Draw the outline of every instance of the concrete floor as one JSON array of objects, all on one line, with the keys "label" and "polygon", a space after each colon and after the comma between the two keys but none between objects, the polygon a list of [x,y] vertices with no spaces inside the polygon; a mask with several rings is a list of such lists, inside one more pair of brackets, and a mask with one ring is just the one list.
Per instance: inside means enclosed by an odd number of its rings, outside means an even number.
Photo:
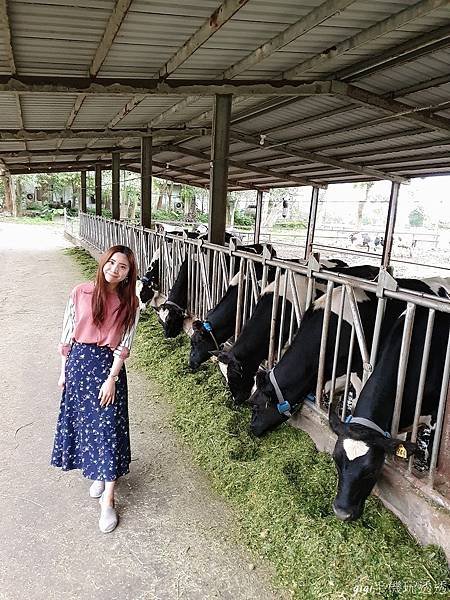
[{"label": "concrete floor", "polygon": [[121,521],[115,532],[105,535],[98,531],[98,503],[88,497],[89,483],[76,471],[64,473],[49,465],[60,394],[56,385],[59,369],[59,358],[56,349],[65,302],[70,289],[84,279],[74,261],[62,252],[67,243],[55,226],[24,225],[0,222],[0,313],[1,333],[0,356],[0,600],[85,599],[96,597],[121,600],[192,599],[274,600],[285,596],[270,586],[270,571],[235,543],[232,536],[233,520],[227,508],[210,490],[208,484],[168,426],[167,405],[158,389],[139,373],[129,369],[131,425],[133,460],[130,474],[120,481],[117,502]]}]

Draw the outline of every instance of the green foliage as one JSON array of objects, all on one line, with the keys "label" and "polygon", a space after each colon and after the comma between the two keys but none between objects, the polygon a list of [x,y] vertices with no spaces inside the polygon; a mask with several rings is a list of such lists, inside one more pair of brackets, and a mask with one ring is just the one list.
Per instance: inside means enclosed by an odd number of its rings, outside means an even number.
[{"label": "green foliage", "polygon": [[152,210],[152,220],[157,221],[184,221],[185,215],[179,212],[164,209]]},{"label": "green foliage", "polygon": [[307,225],[304,221],[289,221],[285,222],[278,222],[274,225],[274,229],[290,229],[295,230],[300,229],[304,229],[308,226]]},{"label": "green foliage", "polygon": [[409,214],[408,217],[409,223],[411,227],[422,227],[424,224],[425,217],[425,213],[424,209],[420,206],[418,206],[412,210]]},{"label": "green foliage", "polygon": [[234,225],[237,226],[243,226],[250,227],[254,224],[255,218],[254,220],[254,216],[247,214],[242,211],[238,209],[236,209],[234,215]]}]

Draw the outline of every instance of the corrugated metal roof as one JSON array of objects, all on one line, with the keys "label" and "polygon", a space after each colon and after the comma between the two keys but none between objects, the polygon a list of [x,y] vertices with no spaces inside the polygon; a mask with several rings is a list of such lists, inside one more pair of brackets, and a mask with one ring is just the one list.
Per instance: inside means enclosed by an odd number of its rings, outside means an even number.
[{"label": "corrugated metal roof", "polygon": [[[391,119],[392,111],[341,96],[311,96],[263,111],[276,97],[235,98],[232,115],[239,120],[231,128],[250,137],[242,141],[231,138],[230,188],[295,184],[288,176],[324,182],[364,179],[368,177],[351,169],[355,166],[376,168],[385,172],[412,175],[450,171],[446,153],[450,145],[450,108],[436,106],[450,101],[450,35],[447,43],[442,37],[439,46],[420,56],[407,56],[386,65],[376,64],[370,75],[358,74],[352,79],[356,86],[389,100],[391,94],[422,82],[425,88],[396,99],[414,107],[436,107],[435,114],[445,119],[435,125],[416,121],[409,116]],[[104,150],[115,146],[139,146],[139,137],[121,138],[120,131],[151,126],[176,128],[185,124],[211,126],[211,117],[200,120],[198,116],[211,111],[213,103],[210,95],[185,101],[175,95],[136,97],[132,93],[120,95],[88,95],[83,101],[80,93],[20,93],[20,105],[16,93],[0,91],[1,130],[19,130],[22,122],[27,131],[56,131],[71,127],[74,131],[93,130],[86,138],[25,141],[0,138],[0,157],[9,166],[44,164],[51,159],[62,164],[80,157],[91,164],[99,154],[92,154],[92,149]],[[234,73],[235,80],[279,79],[284,72],[314,57],[314,65],[300,73],[299,79],[330,79],[341,70],[390,50],[425,33],[450,25],[450,5],[442,6],[411,19],[396,28],[390,27],[347,52],[329,53],[332,48],[407,8],[419,5],[417,0],[355,0],[290,41]],[[13,54],[18,76],[87,77],[115,7],[115,0],[9,0],[8,7]],[[151,0],[133,0],[99,65],[98,77],[148,79],[156,76],[163,66],[210,18],[219,5],[219,0]],[[323,4],[325,0],[279,0],[248,0],[218,31],[210,31],[198,48],[170,73],[170,79],[221,79],[224,72]],[[155,171],[180,180],[205,183],[209,177],[210,136],[187,132],[180,151],[160,149],[154,159],[167,165]],[[0,34],[0,73],[11,73],[4,29]],[[179,140],[170,131],[154,132],[155,145]],[[94,131],[105,129],[112,119],[118,135],[96,138]],[[133,98],[136,106],[121,119],[114,119]],[[307,161],[301,151],[312,151],[321,155]],[[269,149],[268,145],[289,143],[289,153],[278,146]],[[176,171],[176,167],[199,171],[198,175]],[[26,148],[31,155],[6,156]],[[436,85],[425,86],[433,77],[443,79]],[[187,154],[203,152],[205,159]],[[345,161],[334,165],[326,159]],[[432,118],[433,111],[422,113]]]}]

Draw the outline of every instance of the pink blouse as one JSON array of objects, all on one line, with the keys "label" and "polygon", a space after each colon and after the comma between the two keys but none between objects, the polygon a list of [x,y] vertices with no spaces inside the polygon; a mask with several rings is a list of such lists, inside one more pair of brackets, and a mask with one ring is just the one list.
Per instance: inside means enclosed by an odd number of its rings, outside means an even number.
[{"label": "pink blouse", "polygon": [[135,322],[129,330],[124,332],[122,327],[117,323],[117,312],[120,306],[120,301],[116,293],[108,294],[104,320],[100,326],[96,326],[93,321],[91,304],[94,287],[93,282],[79,284],[73,289],[68,300],[64,316],[62,334],[59,346],[60,354],[67,356],[73,342],[86,343],[94,343],[100,346],[107,346],[114,350],[114,355],[126,360],[129,355],[139,316],[139,309],[137,310]]}]

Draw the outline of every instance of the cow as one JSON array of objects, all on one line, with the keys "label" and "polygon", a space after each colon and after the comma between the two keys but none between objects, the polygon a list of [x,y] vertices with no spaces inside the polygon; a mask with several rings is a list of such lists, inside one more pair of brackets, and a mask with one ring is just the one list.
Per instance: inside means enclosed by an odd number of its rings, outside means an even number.
[{"label": "cow", "polygon": [[[221,344],[228,340],[234,333],[236,317],[239,275],[237,272],[230,282],[229,286],[224,295],[217,305],[208,312],[204,321],[197,320],[193,321],[192,327],[193,331],[191,338],[191,347],[189,361],[189,368],[194,371],[198,369],[202,363],[209,359],[213,351],[219,350]],[[262,253],[265,246],[258,244],[247,246],[239,246],[238,249],[244,251],[258,254]],[[263,268],[261,263],[255,263],[255,272],[258,279],[261,279]],[[240,264],[240,257],[235,262],[235,270],[237,271]],[[269,275],[268,279],[273,278],[274,269],[269,269]]]},{"label": "cow", "polygon": [[187,256],[182,263],[176,279],[172,287],[169,292],[167,299],[160,307],[158,317],[163,326],[164,333],[166,338],[173,338],[180,334],[183,328],[183,322],[187,315],[188,274],[188,269],[189,265]]},{"label": "cow", "polygon": [[[353,414],[343,423],[334,410],[330,411],[329,424],[338,437],[334,448],[333,457],[338,473],[338,489],[333,505],[333,510],[337,518],[344,521],[353,521],[361,516],[366,500],[377,481],[382,470],[386,455],[396,454],[405,458],[417,452],[417,444],[390,437],[390,431],[392,423],[397,384],[397,366],[399,362],[405,318],[404,313],[397,320],[387,337],[374,370],[361,392]],[[431,422],[435,424],[442,381],[450,324],[450,314],[436,311],[421,410],[421,415]],[[428,310],[417,306],[415,314],[400,416],[399,430],[409,429],[413,423],[428,316]]]},{"label": "cow", "polygon": [[[264,290],[251,317],[245,324],[241,333],[232,348],[227,352],[219,352],[218,357],[220,363],[227,366],[222,371],[227,380],[232,395],[237,405],[245,402],[249,397],[254,384],[254,378],[262,361],[267,357],[269,349],[269,340],[274,289],[274,284],[270,283]],[[348,276],[369,279],[374,279],[378,274],[379,268],[368,265],[349,267],[344,262],[337,259],[321,260],[321,266],[330,271],[336,271]],[[308,281],[306,276],[299,274],[294,274],[295,285],[300,307],[305,307]],[[282,333],[282,345],[288,338],[292,307],[292,294],[289,287],[287,292],[284,323]],[[315,299],[325,291],[326,283],[320,279],[316,279]],[[281,302],[280,300],[276,320],[275,335],[278,339],[281,319]],[[284,274],[280,280],[280,290],[284,289]]]},{"label": "cow", "polygon": [[[269,372],[261,372],[256,375],[257,389],[248,401],[252,408],[251,430],[257,437],[275,428],[288,419],[293,411],[298,409],[307,395],[314,392],[317,382],[320,345],[326,296],[322,296],[306,311],[292,344],[277,365]],[[371,346],[377,306],[377,298],[375,294],[355,288],[354,292],[367,345]],[[337,360],[336,377],[341,377],[346,374],[351,327],[353,320],[349,304],[346,299],[344,310]],[[385,311],[380,338],[380,345],[405,307],[405,302],[391,298]],[[341,293],[338,287],[332,293],[331,311],[329,323],[328,340],[336,340]],[[399,287],[424,293],[434,294],[435,280],[431,280],[397,279]],[[324,381],[329,381],[331,377],[335,345],[328,342],[325,357]],[[362,379],[362,360],[359,352],[353,352],[351,364],[351,372],[356,383]]]},{"label": "cow", "polygon": [[159,274],[160,264],[160,249],[158,248],[153,255],[145,275],[140,278],[137,283],[137,294],[140,300],[141,309],[144,309],[147,304],[151,302],[156,292],[158,292],[160,287],[160,278]]},{"label": "cow", "polygon": [[370,251],[370,246],[372,242],[372,237],[366,232],[352,232],[349,237],[352,246],[353,245],[359,246],[368,251]]}]

